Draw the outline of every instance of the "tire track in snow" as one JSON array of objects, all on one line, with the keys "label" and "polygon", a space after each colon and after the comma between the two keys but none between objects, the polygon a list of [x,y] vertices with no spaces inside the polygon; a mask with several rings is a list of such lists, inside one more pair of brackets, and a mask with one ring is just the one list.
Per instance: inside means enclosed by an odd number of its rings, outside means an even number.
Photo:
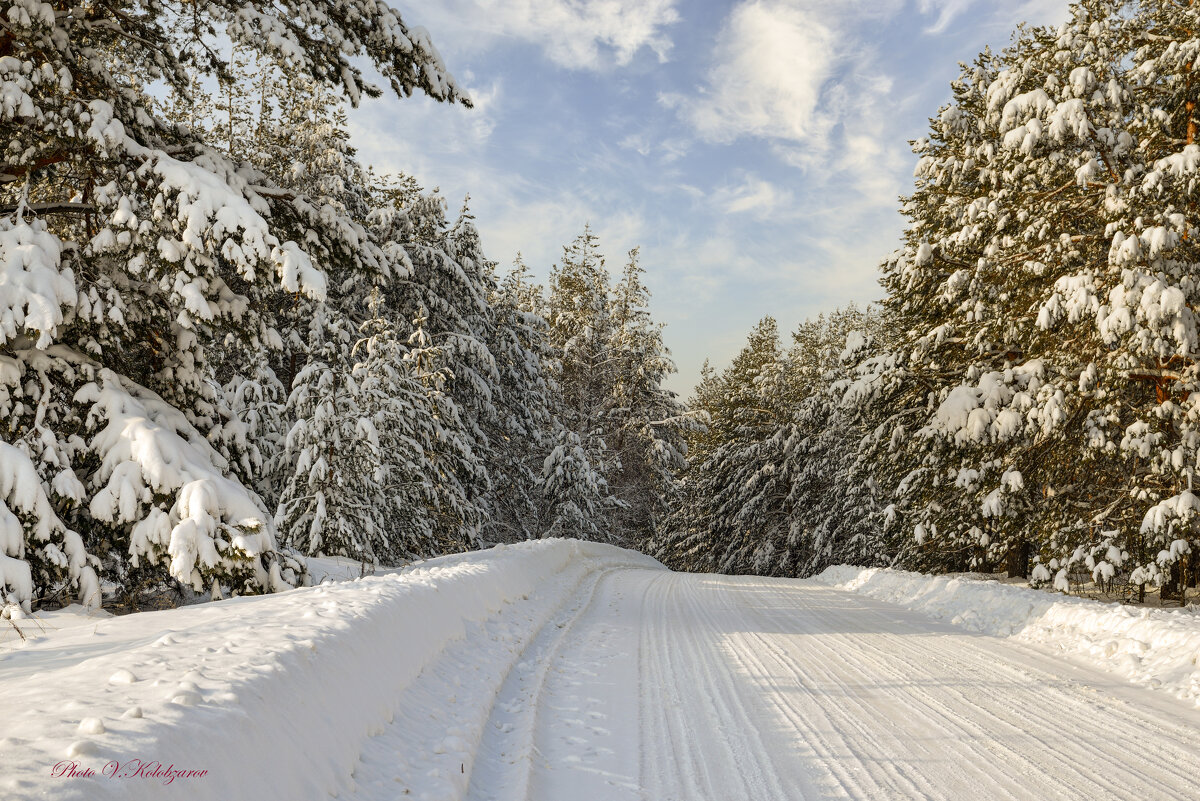
[{"label": "tire track in snow", "polygon": [[535,738],[542,711],[541,701],[547,677],[563,644],[592,602],[598,588],[610,571],[605,571],[572,596],[538,632],[523,651],[519,660],[509,672],[498,692],[482,734],[465,797],[471,801],[514,801],[530,797],[530,781],[536,759],[546,759],[539,752]]},{"label": "tire track in snow", "polygon": [[[947,683],[956,706],[949,705],[945,698],[922,688],[924,703],[930,710],[940,710],[942,721],[956,724],[963,736],[980,745],[979,731],[988,732],[982,744],[1005,743],[1004,733],[1033,744],[1015,755],[1008,749],[1016,764],[1036,762],[1039,767],[1016,792],[1016,797],[1027,796],[1033,784],[1044,783],[1043,795],[1070,798],[1116,791],[1116,796],[1132,793],[1147,797],[1171,797],[1174,788],[1187,786],[1188,776],[1178,765],[1195,756],[1179,748],[1179,742],[1195,735],[1185,727],[1176,729],[1150,749],[1137,737],[1126,743],[1108,736],[1105,730],[1165,734],[1158,721],[1147,715],[1135,716],[1108,688],[1127,689],[1122,681],[1093,674],[1095,687],[1062,679],[1062,671],[1070,667],[1057,660],[1048,664],[1053,673],[1029,664],[1021,645],[996,639],[974,636],[955,630],[947,637],[933,639],[934,648],[918,653],[910,640],[894,634],[887,635],[888,647],[876,647],[880,664],[894,665],[903,658],[912,669],[935,652],[940,658],[940,665],[960,676],[983,670],[988,680],[968,685],[960,681]],[[1103,765],[1103,782],[1080,766]],[[969,728],[959,710],[966,708],[977,715]],[[1039,708],[1055,710],[1053,718],[1029,713]],[[1005,691],[995,694],[984,692],[991,683]],[[1045,782],[1045,776],[1056,776],[1053,782]]]},{"label": "tire track in snow", "polygon": [[[960,737],[965,733],[954,719],[943,719],[925,706],[871,693],[870,688],[881,683],[882,676],[869,674],[844,658],[847,649],[833,646],[841,636],[829,633],[806,644],[812,653],[803,666],[792,660],[779,643],[750,627],[739,638],[753,641],[743,648],[730,648],[735,658],[747,664],[750,673],[762,676],[770,691],[762,696],[772,701],[775,711],[799,730],[807,730],[832,743],[820,746],[827,760],[835,761],[844,779],[840,793],[854,797],[891,798],[936,797],[937,793],[929,775],[917,768],[917,763],[936,760],[939,756],[920,741],[921,732],[952,732]],[[1011,798],[1017,787],[1003,774],[988,770],[993,763],[989,760],[981,766],[962,758],[956,760],[964,776],[939,777],[952,780],[942,791],[960,798],[981,780],[996,785],[991,798]],[[899,755],[917,749],[910,760],[880,759],[880,755]],[[810,702],[823,696],[839,698],[841,703],[822,705]],[[796,694],[795,686],[805,686],[805,693]],[[819,715],[823,726],[811,724]],[[1017,756],[1011,751],[997,758]],[[986,776],[972,775],[982,768]]]},{"label": "tire track in snow", "polygon": [[[759,801],[800,797],[811,778],[799,774],[785,787],[772,752],[758,733],[758,721],[751,715],[744,692],[729,664],[718,656],[721,628],[696,593],[696,576],[669,574],[656,578],[656,589],[647,605],[643,649],[650,672],[643,680],[644,718],[651,729],[666,730],[667,739],[646,735],[641,772],[645,797],[656,799],[743,799]],[[655,714],[663,714],[665,721],[655,721]]]},{"label": "tire track in snow", "polygon": [[576,614],[580,598],[589,598],[603,572],[580,564],[557,575],[527,597],[513,600],[504,610],[481,623],[469,624],[465,637],[452,643],[405,691],[397,707],[401,710],[389,724],[374,732],[362,751],[354,775],[355,785],[349,797],[364,799],[418,798],[427,801],[454,801],[465,796],[490,714],[502,699],[505,680],[543,632],[555,627],[561,616]]},{"label": "tire track in snow", "polygon": [[[736,656],[770,685],[763,698],[774,698],[776,711],[798,729],[810,726],[814,711],[823,714],[835,737],[853,748],[848,755],[867,769],[872,783],[845,787],[851,797],[1003,798],[1054,797],[1068,798],[1177,797],[1190,782],[1178,764],[1187,764],[1188,750],[1179,744],[1195,737],[1195,728],[1180,727],[1148,748],[1123,741],[1110,733],[1129,729],[1159,734],[1157,721],[1146,715],[1134,719],[1118,706],[1112,720],[1096,719],[1095,711],[1055,674],[1032,675],[1005,641],[976,637],[916,618],[916,628],[897,611],[904,634],[872,633],[870,624],[897,626],[877,610],[841,599],[847,611],[830,615],[813,614],[814,600],[827,600],[820,590],[790,582],[763,594],[789,600],[757,606],[787,610],[786,622],[806,624],[788,636],[765,637],[761,631],[777,629],[784,616],[749,608],[759,625],[745,625]],[[919,766],[927,759],[941,757],[945,770],[907,771],[902,778],[890,770],[872,770],[872,753]],[[838,704],[816,704],[817,695],[784,690],[813,683],[840,698]],[[1029,715],[1043,695],[1060,710],[1053,723]],[[870,692],[873,703],[865,703],[859,688],[886,688],[905,703]],[[932,733],[939,748],[921,747],[921,732]],[[805,637],[805,653],[785,647],[799,636]],[[1131,769],[1129,762],[1138,763],[1155,777]],[[989,683],[1003,690],[994,696],[986,692]],[[838,630],[869,629],[850,636]],[[1103,766],[1090,774],[1080,765]]]},{"label": "tire track in snow", "polygon": [[597,599],[576,622],[574,634],[557,655],[544,686],[544,702],[536,730],[536,746],[544,759],[534,762],[528,798],[543,801],[633,801],[642,798],[636,766],[641,741],[638,725],[640,707],[638,695],[640,639],[647,582],[644,573],[621,571],[609,577],[599,591]]},{"label": "tire track in snow", "polygon": [[[764,637],[759,631],[761,623],[736,636],[754,640],[751,646],[733,650],[736,657],[751,665],[751,671],[767,677],[773,676],[766,662],[771,661],[783,677],[767,679],[773,692],[763,694],[774,701],[775,710],[798,726],[818,712],[840,744],[851,766],[860,767],[867,783],[849,777],[844,787],[854,789],[853,794],[875,797],[926,797],[935,793],[927,775],[904,762],[878,760],[879,754],[903,754],[910,749],[919,749],[920,760],[934,760],[937,755],[921,743],[920,732],[951,731],[959,737],[966,733],[954,718],[944,718],[922,703],[910,703],[871,692],[872,685],[880,684],[882,666],[877,662],[870,663],[875,675],[868,674],[859,663],[845,660],[845,653],[852,651],[837,632],[821,632],[821,638],[806,642],[811,650],[821,650],[802,665],[791,659],[777,638]],[[966,792],[981,779],[997,784],[995,798],[1009,798],[1017,788],[1003,775],[990,770],[991,760],[980,766],[966,760],[958,760],[964,775],[983,769],[989,776],[955,776],[953,785],[945,789],[953,793]],[[796,703],[796,694],[786,690],[797,685],[809,688],[800,700],[818,694],[842,698],[841,704],[824,706]],[[882,718],[890,722],[886,728],[871,725]],[[999,758],[1012,758],[1017,754],[1010,750]],[[827,746],[824,750],[832,754],[833,748]]]},{"label": "tire track in snow", "polygon": [[[377,783],[353,797],[460,799],[486,801],[776,801],[780,799],[1126,799],[1196,798],[1193,768],[1200,753],[1200,712],[1033,646],[977,635],[895,606],[827,587],[789,580],[686,574],[624,568],[580,579],[570,592],[547,587],[547,598],[567,599],[550,611],[532,596],[473,632],[439,661],[435,673],[410,696],[413,705],[431,709],[421,746],[380,736],[375,744],[407,759],[402,775],[433,771],[443,783],[417,782],[425,790],[410,797]],[[480,684],[451,701],[449,713],[439,691]],[[474,753],[458,754],[474,736]]]}]

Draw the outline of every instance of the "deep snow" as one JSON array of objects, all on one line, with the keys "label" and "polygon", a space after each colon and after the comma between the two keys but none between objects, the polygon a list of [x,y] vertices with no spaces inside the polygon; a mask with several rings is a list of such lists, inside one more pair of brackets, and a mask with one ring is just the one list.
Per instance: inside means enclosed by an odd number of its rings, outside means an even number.
[{"label": "deep snow", "polygon": [[[354,772],[369,740],[399,721],[418,764],[421,791],[466,783],[461,765],[479,732],[453,732],[484,721],[459,721],[457,710],[476,710],[485,720],[495,691],[531,636],[578,587],[613,566],[662,568],[650,558],[610,546],[558,539],[432,560],[396,573],[286,592],[107,619],[50,632],[21,645],[10,637],[0,655],[0,765],[0,796],[4,798],[130,799],[166,797],[161,779],[62,778],[50,775],[56,763],[74,761],[99,773],[111,760],[130,767],[137,760],[208,772],[203,778],[178,779],[167,789],[186,799],[305,799],[354,794]],[[455,642],[470,644],[460,650],[479,653],[478,664],[451,678],[445,671]],[[461,686],[458,699],[437,692],[421,697],[419,687],[440,675]]]},{"label": "deep snow", "polygon": [[[648,557],[608,546],[559,539],[437,559],[390,574],[116,619],[66,611],[20,622],[30,638],[0,637],[1,798],[392,799],[552,800],[878,798],[1188,798],[1194,787],[1200,710],[1120,676],[1191,698],[1200,618],[1187,612],[1133,611],[992,583],[839,567],[809,581],[670,573]],[[94,777],[52,775],[63,762]],[[324,565],[332,575],[354,575],[353,565]],[[162,776],[169,766],[204,776]]]}]

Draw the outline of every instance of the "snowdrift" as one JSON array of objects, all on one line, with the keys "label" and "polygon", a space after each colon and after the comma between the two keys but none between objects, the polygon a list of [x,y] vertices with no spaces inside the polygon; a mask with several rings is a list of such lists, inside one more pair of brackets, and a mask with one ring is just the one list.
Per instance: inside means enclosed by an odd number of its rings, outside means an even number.
[{"label": "snowdrift", "polygon": [[[480,729],[498,688],[526,645],[565,602],[614,567],[663,568],[647,556],[610,546],[569,540],[547,540],[431,560],[393,574],[171,610],[103,619],[0,647],[0,758],[5,766],[0,785],[2,798],[113,799],[322,799],[354,789],[353,772],[366,740],[391,725],[410,727],[415,738],[426,736],[435,704],[456,703],[454,698],[429,699],[429,708],[415,709],[407,690],[423,674],[437,674],[441,656],[469,634],[502,627],[487,662],[457,700],[481,706]],[[453,764],[455,775],[474,747],[463,741]],[[205,771],[203,778],[173,777],[172,771]],[[120,775],[114,777],[103,774],[114,762]],[[478,735],[464,730],[459,736],[467,742]]]},{"label": "snowdrift", "polygon": [[1136,683],[1169,692],[1200,706],[1200,616],[1189,609],[1166,610],[1110,604],[972,578],[944,577],[887,569],[835,566],[810,580],[899,605],[978,633],[1036,643],[1122,676]]}]

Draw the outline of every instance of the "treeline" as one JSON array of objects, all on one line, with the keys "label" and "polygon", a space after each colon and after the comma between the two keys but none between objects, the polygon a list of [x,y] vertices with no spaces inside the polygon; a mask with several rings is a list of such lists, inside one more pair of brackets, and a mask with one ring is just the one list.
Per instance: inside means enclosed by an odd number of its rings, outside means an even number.
[{"label": "treeline", "polygon": [[671,564],[689,568],[802,576],[833,562],[886,563],[934,571],[1005,568],[1066,590],[1072,581],[1123,582],[1135,589],[1156,582],[1172,593],[1196,582],[1200,502],[1192,489],[1200,452],[1200,347],[1196,312],[1200,297],[1200,78],[1194,69],[1200,41],[1200,7],[1187,0],[1087,1],[1072,5],[1068,23],[1052,28],[1021,27],[1003,53],[984,52],[953,81],[953,98],[930,122],[929,135],[912,143],[918,162],[914,192],[902,200],[905,245],[882,264],[883,302],[869,313],[847,309],[802,327],[785,353],[772,320],[763,321],[729,370],[705,376],[695,401],[714,418],[710,432],[693,437],[694,461],[655,548]]},{"label": "treeline", "polygon": [[417,89],[437,100],[468,104],[425,35],[373,0],[262,3],[220,0],[186,7],[99,0],[86,6],[8,2],[0,15],[0,117],[5,145],[0,172],[0,603],[6,616],[72,596],[98,604],[102,585],[135,600],[139,591],[172,582],[217,596],[285,588],[305,581],[304,555],[343,555],[375,564],[534,537],[570,534],[635,544],[650,534],[683,460],[688,415],[661,381],[675,369],[652,319],[636,251],[613,287],[590,230],[565,249],[546,292],[520,263],[503,274],[486,256],[468,208],[448,217],[444,201],[408,176],[380,176],[359,162],[347,136],[343,103],[380,94],[358,67],[370,63],[402,98]]}]

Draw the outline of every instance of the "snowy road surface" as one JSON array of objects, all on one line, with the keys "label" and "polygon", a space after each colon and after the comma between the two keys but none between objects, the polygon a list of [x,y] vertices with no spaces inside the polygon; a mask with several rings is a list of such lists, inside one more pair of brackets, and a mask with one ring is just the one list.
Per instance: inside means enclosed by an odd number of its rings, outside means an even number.
[{"label": "snowy road surface", "polygon": [[467,798],[503,800],[704,799],[1011,799],[1197,798],[1196,760],[1200,752],[1200,715],[1158,695],[1012,642],[970,634],[905,610],[845,592],[794,581],[626,570],[610,573],[540,635],[498,696],[470,781]]},{"label": "snowy road surface", "polygon": [[[982,634],[821,582],[669,573],[647,557],[612,547],[559,540],[439,559],[390,575],[167,611],[75,623],[49,616],[22,641],[0,643],[0,799],[76,799],[406,799],[494,801],[770,801],[777,799],[1193,799],[1199,797],[1200,713],[1193,704],[1035,644]],[[1004,588],[1003,617],[1024,604],[1044,621],[1046,604],[1091,622],[1087,642],[1104,643],[1093,608],[1112,618],[1112,659],[1125,660],[1134,642],[1148,642],[1145,661],[1185,676],[1196,669],[1191,637],[1200,617],[1059,602],[1037,591]],[[996,590],[889,572],[870,581],[937,588],[937,597],[990,604]],[[128,773],[131,765],[159,764],[204,773],[172,780]],[[66,761],[97,775],[65,777],[53,771]],[[122,775],[104,774],[116,762]]]}]

